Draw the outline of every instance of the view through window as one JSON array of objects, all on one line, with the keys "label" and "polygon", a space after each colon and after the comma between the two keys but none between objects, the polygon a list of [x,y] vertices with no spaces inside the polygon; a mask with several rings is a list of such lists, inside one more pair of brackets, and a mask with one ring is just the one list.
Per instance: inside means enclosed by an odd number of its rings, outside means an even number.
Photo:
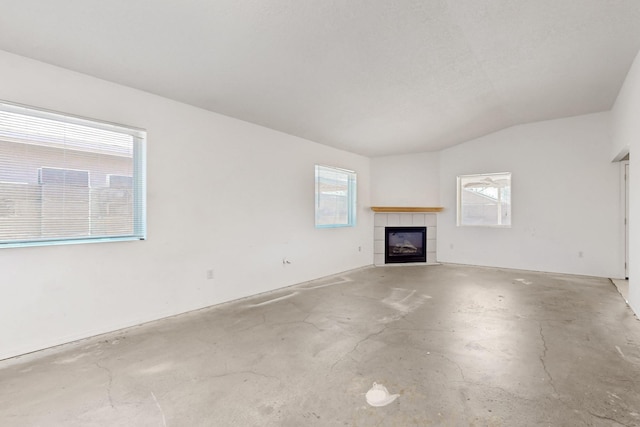
[{"label": "view through window", "polygon": [[488,226],[511,227],[511,173],[493,173],[491,174],[463,175],[457,177],[458,189],[458,215],[457,222],[458,226]]},{"label": "view through window", "polygon": [[356,173],[348,170],[326,166],[316,165],[315,170],[315,223],[317,228],[354,226],[356,219]]},{"label": "view through window", "polygon": [[0,246],[11,246],[145,238],[145,218],[144,145],[146,136],[145,131],[7,103],[0,103]]}]

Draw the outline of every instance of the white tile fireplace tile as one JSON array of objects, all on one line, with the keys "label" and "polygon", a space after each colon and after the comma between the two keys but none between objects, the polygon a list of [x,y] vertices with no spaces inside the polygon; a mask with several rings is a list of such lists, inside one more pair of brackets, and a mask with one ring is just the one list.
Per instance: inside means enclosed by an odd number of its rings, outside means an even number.
[{"label": "white tile fireplace tile", "polygon": [[413,226],[413,216],[410,214],[400,214],[400,225],[403,226]]},{"label": "white tile fireplace tile", "polygon": [[380,240],[384,241],[385,239],[385,227],[383,226],[378,226],[374,227],[374,240]]},{"label": "white tile fireplace tile", "polygon": [[383,227],[387,225],[387,214],[375,214],[374,217],[374,226],[381,226]]},{"label": "white tile fireplace tile", "polygon": [[427,240],[436,240],[437,236],[437,227],[433,226],[434,227],[427,227]]},{"label": "white tile fireplace tile", "polygon": [[387,226],[400,226],[400,215],[398,214],[388,214],[387,217]]},{"label": "white tile fireplace tile", "polygon": [[425,214],[413,214],[412,217],[412,225],[415,226],[424,226],[425,224]]},{"label": "white tile fireplace tile", "polygon": [[384,265],[385,263],[385,259],[384,254],[374,254],[374,265]]}]

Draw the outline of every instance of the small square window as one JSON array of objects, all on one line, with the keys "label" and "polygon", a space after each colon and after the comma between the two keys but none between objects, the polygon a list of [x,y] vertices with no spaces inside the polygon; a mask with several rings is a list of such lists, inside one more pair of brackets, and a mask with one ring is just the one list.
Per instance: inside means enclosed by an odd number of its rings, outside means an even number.
[{"label": "small square window", "polygon": [[462,175],[457,177],[457,193],[458,197],[457,210],[457,226],[480,226],[511,227],[511,173],[492,173],[490,174]]},{"label": "small square window", "polygon": [[315,165],[315,224],[317,228],[340,227],[350,227],[355,226],[356,220],[356,172],[327,166]]}]

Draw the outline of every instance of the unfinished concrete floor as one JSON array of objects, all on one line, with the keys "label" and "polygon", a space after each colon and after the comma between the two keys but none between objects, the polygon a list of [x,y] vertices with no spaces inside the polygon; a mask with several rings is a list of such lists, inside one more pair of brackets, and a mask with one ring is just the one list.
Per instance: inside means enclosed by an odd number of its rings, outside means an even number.
[{"label": "unfinished concrete floor", "polygon": [[[640,426],[640,325],[610,280],[488,268],[444,265],[368,268],[207,309],[0,363],[0,426],[459,426]],[[365,400],[365,394],[375,381],[401,396],[386,407],[370,407]]]}]

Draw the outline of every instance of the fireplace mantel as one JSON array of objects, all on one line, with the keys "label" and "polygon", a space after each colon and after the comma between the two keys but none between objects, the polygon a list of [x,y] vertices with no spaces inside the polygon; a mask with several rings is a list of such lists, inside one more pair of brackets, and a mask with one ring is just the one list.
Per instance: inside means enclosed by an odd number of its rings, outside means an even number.
[{"label": "fireplace mantel", "polygon": [[380,213],[400,213],[404,212],[406,213],[425,212],[429,212],[433,213],[436,212],[440,212],[445,208],[441,207],[396,207],[376,206],[372,206],[371,209],[372,211]]}]

